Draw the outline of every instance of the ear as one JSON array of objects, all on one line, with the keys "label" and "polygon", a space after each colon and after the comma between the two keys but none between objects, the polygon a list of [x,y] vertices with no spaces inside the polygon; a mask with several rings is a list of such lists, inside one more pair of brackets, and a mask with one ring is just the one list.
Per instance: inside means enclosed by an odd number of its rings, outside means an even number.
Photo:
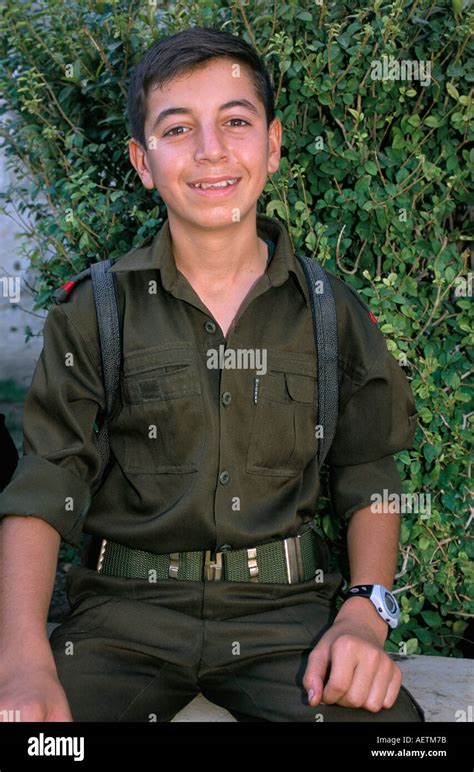
[{"label": "ear", "polygon": [[138,140],[134,138],[129,139],[129,155],[131,163],[137,172],[145,188],[150,189],[154,189],[154,184],[148,162],[147,154],[146,151]]},{"label": "ear", "polygon": [[279,118],[275,118],[270,125],[268,137],[269,146],[268,151],[268,164],[267,169],[269,174],[272,174],[277,171],[279,167],[281,150],[282,132],[282,124]]}]

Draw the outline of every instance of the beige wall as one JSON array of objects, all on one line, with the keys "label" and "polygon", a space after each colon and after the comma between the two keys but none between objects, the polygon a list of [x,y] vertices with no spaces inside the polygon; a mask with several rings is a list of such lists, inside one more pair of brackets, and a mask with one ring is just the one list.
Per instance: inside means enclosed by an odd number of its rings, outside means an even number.
[{"label": "beige wall", "polygon": [[[22,256],[19,248],[20,240],[14,237],[21,229],[12,218],[0,212],[0,380],[12,379],[20,386],[29,386],[36,361],[40,353],[42,345],[42,336],[33,338],[26,344],[24,330],[27,324],[36,333],[42,329],[44,322],[35,313],[44,318],[45,311],[31,313],[34,301],[24,282],[27,262]],[[6,168],[4,151],[0,148],[0,187],[3,192],[11,180],[11,172]],[[18,303],[14,297],[17,286],[14,281],[5,287],[5,277],[19,280],[20,293]],[[17,220],[19,216],[10,208],[11,215]],[[30,284],[35,280],[30,273],[27,277]],[[13,299],[12,303],[9,294]]]}]

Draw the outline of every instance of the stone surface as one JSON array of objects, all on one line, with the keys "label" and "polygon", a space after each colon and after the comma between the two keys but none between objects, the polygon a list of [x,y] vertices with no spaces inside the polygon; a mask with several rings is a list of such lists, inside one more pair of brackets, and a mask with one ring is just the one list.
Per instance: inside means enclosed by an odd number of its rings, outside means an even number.
[{"label": "stone surface", "polygon": [[[42,347],[42,336],[30,338],[29,342],[25,343],[25,328],[28,324],[36,336],[42,329],[44,324],[45,311],[33,311],[34,297],[27,284],[31,284],[33,277],[27,274],[28,262],[22,254],[18,237],[21,229],[18,223],[18,215],[12,206],[8,204],[7,213],[0,213],[0,242],[2,246],[0,260],[0,337],[2,348],[0,360],[0,380],[13,380],[18,386],[29,387],[34,368]],[[0,186],[4,191],[12,181],[12,172],[6,168],[4,151],[0,151]],[[16,296],[16,280],[19,287],[19,297]],[[31,243],[27,246],[30,250],[35,246]]]},{"label": "stone surface", "polygon": [[406,656],[392,655],[404,674],[403,683],[412,693],[424,710],[427,722],[431,721],[456,722],[465,720],[474,721],[474,660],[468,659],[420,655],[412,655]]},{"label": "stone surface", "polygon": [[[407,687],[424,710],[427,722],[439,721],[445,722],[474,721],[474,665],[473,660],[421,655],[409,655],[404,657],[396,654],[391,655],[403,672],[403,684]],[[237,721],[226,709],[209,701],[202,695],[198,695],[174,717],[173,722],[232,722]],[[48,623],[48,635],[57,625],[53,623]]]}]

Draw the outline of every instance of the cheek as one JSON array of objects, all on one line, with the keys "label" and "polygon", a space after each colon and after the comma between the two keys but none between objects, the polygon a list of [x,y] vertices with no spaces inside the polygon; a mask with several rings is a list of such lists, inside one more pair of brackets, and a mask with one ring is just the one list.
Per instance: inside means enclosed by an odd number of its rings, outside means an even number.
[{"label": "cheek", "polygon": [[172,188],[185,172],[181,171],[187,167],[183,162],[183,156],[169,151],[160,151],[160,154],[156,153],[150,157],[150,167],[154,182],[159,188],[164,190]]},{"label": "cheek", "polygon": [[253,176],[261,176],[266,177],[267,169],[267,164],[268,148],[266,143],[257,140],[253,143],[246,143],[245,147],[236,145],[236,152],[242,165],[253,171]]}]

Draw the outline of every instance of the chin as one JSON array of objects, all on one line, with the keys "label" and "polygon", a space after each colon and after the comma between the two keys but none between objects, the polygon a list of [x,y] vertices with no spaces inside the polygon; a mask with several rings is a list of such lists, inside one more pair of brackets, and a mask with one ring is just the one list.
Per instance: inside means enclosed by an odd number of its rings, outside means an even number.
[{"label": "chin", "polygon": [[199,216],[189,221],[196,225],[205,228],[212,229],[234,225],[236,224],[232,216],[232,209],[227,212],[217,214],[210,211],[207,216]]}]

